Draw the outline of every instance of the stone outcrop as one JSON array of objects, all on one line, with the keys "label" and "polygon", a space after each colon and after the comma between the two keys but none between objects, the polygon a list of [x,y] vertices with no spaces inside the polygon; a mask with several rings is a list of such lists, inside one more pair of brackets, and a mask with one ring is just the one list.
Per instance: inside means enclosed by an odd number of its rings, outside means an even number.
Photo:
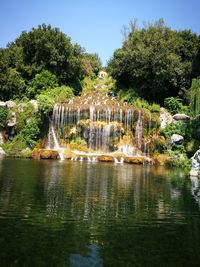
[{"label": "stone outcrop", "polygon": [[12,115],[7,125],[9,127],[14,127],[16,124],[17,118],[16,117],[16,113],[14,112],[12,112]]},{"label": "stone outcrop", "polygon": [[32,154],[32,158],[37,159],[60,159],[58,151],[54,150],[40,149],[36,149],[38,148],[34,149]]},{"label": "stone outcrop", "polygon": [[185,122],[190,120],[190,117],[188,115],[184,114],[175,114],[173,117],[173,119],[177,121],[181,121]]},{"label": "stone outcrop", "polygon": [[183,142],[184,138],[182,135],[177,134],[173,134],[171,137],[171,143],[174,144],[181,144]]},{"label": "stone outcrop", "polygon": [[194,155],[191,159],[192,161],[192,168],[190,172],[190,176],[196,176],[200,175],[200,148]]},{"label": "stone outcrop", "polygon": [[0,107],[6,107],[6,102],[0,101]]},{"label": "stone outcrop", "polygon": [[98,157],[98,160],[102,162],[114,162],[114,160],[113,156],[106,155],[102,155]]},{"label": "stone outcrop", "polygon": [[142,164],[146,162],[146,157],[139,156],[135,156],[133,157],[125,157],[124,161],[125,163],[138,164]]},{"label": "stone outcrop", "polygon": [[38,111],[38,104],[37,100],[30,100],[29,102],[33,107],[35,113],[39,112]]},{"label": "stone outcrop", "polygon": [[16,107],[16,103],[14,101],[10,100],[5,102],[7,107],[9,108],[13,108]]},{"label": "stone outcrop", "polygon": [[161,125],[160,123],[160,128],[162,128],[162,129],[166,127],[166,126],[174,121],[172,115],[163,108],[160,108],[160,121]]}]

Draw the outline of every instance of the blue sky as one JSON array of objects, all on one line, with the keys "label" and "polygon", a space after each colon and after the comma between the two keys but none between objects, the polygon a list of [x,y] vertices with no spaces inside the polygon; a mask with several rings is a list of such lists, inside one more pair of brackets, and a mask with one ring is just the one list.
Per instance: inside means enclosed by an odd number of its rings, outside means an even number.
[{"label": "blue sky", "polygon": [[13,41],[18,37],[23,30],[28,30],[43,23],[50,24],[54,27],[58,27],[71,38],[72,42],[76,42],[86,49],[90,53],[98,53],[104,64],[112,55],[115,49],[121,47],[123,37],[121,33],[123,25],[127,25],[132,18],[137,18],[139,27],[145,21],[152,22],[160,18],[164,19],[165,23],[173,29],[180,29],[189,28],[200,35],[200,0],[106,0],[99,1],[95,0],[4,0],[0,0],[0,47],[5,47],[8,42]]}]

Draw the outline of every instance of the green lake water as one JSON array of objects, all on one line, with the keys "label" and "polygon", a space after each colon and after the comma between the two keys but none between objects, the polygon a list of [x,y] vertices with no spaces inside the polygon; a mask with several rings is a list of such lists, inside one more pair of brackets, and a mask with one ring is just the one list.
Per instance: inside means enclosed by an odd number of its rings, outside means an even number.
[{"label": "green lake water", "polygon": [[0,267],[19,266],[41,267],[46,266],[51,267],[106,267],[151,266],[184,267],[200,266],[200,211],[198,201],[198,181],[194,184],[181,169],[167,169],[160,167],[97,163],[46,160],[40,161],[16,159],[1,159],[0,164]]}]

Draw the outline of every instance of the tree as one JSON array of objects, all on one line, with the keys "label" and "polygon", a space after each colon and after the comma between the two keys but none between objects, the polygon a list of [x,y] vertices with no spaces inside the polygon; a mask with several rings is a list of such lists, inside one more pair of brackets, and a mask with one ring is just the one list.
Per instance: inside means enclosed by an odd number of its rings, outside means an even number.
[{"label": "tree", "polygon": [[40,73],[35,75],[35,76],[30,83],[29,88],[28,86],[27,92],[28,96],[33,98],[34,97],[42,92],[43,92],[48,89],[52,89],[58,86],[58,81],[56,76],[50,72],[46,70],[44,70]]},{"label": "tree", "polygon": [[199,37],[195,34],[188,30],[182,31],[174,31],[164,25],[163,19],[151,24],[147,24],[142,29],[138,29],[135,22],[131,24],[131,29],[126,39],[123,43],[122,48],[116,50],[108,65],[108,69],[111,74],[117,81],[118,88],[133,88],[138,92],[140,96],[150,101],[163,102],[164,98],[171,96],[176,96],[180,93],[183,93],[190,87],[193,61],[197,55],[199,43]]},{"label": "tree", "polygon": [[42,24],[37,27],[38,28],[34,28],[29,32],[24,31],[16,41],[8,45],[9,50],[13,55],[13,59],[12,63],[21,74],[23,78],[27,81],[29,81],[35,77],[35,75],[41,73],[42,70],[48,70],[57,77],[59,85],[66,84],[72,84],[79,85],[80,81],[84,76],[83,66],[82,61],[82,55],[84,51],[78,44],[72,44],[70,38],[63,33],[57,28],[53,28],[49,25]]},{"label": "tree", "polygon": [[190,89],[190,105],[192,110],[194,114],[195,115],[196,115],[200,114],[200,79],[193,79],[192,81],[192,85]]},{"label": "tree", "polygon": [[1,49],[0,52],[0,98],[1,100],[5,100],[12,99],[18,97],[22,97],[23,94],[25,90],[25,83],[20,74],[15,68],[9,65],[10,57],[9,52],[6,48],[5,50]]},{"label": "tree", "polygon": [[98,55],[99,54],[93,54],[85,53],[83,56],[82,63],[83,61],[84,74],[87,76],[94,77],[98,75],[98,73],[102,67],[102,64],[100,59]]}]

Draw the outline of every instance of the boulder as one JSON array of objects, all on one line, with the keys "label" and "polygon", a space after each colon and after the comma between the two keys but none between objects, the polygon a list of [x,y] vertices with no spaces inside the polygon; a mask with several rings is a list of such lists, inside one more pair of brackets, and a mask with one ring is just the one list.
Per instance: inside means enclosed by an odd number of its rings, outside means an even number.
[{"label": "boulder", "polygon": [[6,102],[0,101],[0,107],[6,107]]},{"label": "boulder", "polygon": [[160,123],[160,128],[162,128],[162,129],[166,127],[166,126],[174,121],[172,115],[163,108],[160,108],[160,121],[161,125]]},{"label": "boulder", "polygon": [[114,162],[114,160],[113,156],[106,155],[102,155],[98,157],[98,160],[102,162]]},{"label": "boulder", "polygon": [[171,143],[174,144],[178,144],[182,143],[182,142],[184,139],[184,137],[178,134],[173,134],[171,137]]},{"label": "boulder", "polygon": [[200,148],[199,151],[198,149],[192,158],[191,157],[192,163],[192,168],[190,172],[190,176],[196,176],[200,175]]},{"label": "boulder", "polygon": [[7,125],[9,127],[14,127],[16,124],[16,119],[17,121],[16,114],[15,112],[12,112],[12,116],[8,122]]},{"label": "boulder", "polygon": [[6,105],[8,108],[12,108],[16,107],[16,103],[14,101],[8,100],[10,101],[6,101]]},{"label": "boulder", "polygon": [[184,114],[175,114],[173,117],[174,120],[179,121],[189,121],[190,119],[190,117],[188,115]]},{"label": "boulder", "polygon": [[138,164],[142,164],[146,162],[146,157],[139,156],[135,156],[133,157],[125,157],[124,161],[125,163]]},{"label": "boulder", "polygon": [[30,100],[29,102],[33,107],[35,113],[38,112],[38,104],[37,100]]}]

